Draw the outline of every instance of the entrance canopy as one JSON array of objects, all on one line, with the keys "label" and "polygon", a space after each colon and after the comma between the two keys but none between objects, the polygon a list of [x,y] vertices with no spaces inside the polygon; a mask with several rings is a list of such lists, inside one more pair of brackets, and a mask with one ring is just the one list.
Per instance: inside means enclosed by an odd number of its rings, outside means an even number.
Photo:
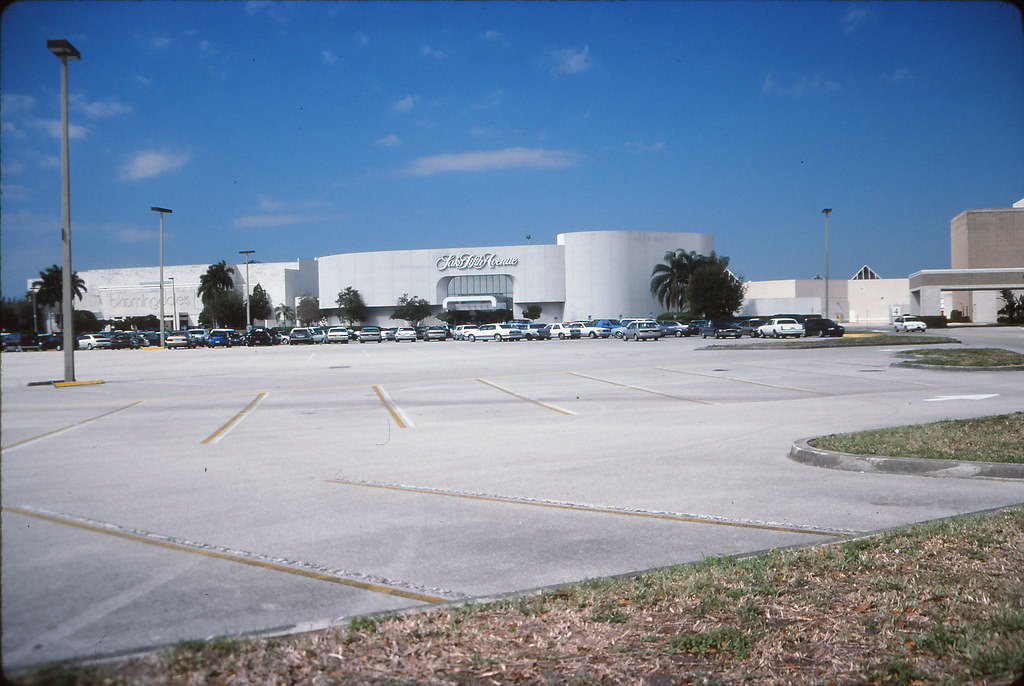
[{"label": "entrance canopy", "polygon": [[478,310],[485,310],[492,311],[497,309],[497,298],[492,295],[466,295],[462,296],[453,296],[447,297],[443,300],[442,305],[445,310],[459,310],[463,311]]}]

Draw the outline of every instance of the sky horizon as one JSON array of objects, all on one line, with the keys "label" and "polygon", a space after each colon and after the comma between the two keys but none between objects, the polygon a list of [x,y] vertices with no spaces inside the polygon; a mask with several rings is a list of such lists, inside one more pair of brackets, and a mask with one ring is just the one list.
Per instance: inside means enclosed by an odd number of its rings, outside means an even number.
[{"label": "sky horizon", "polygon": [[965,209],[1009,207],[1024,196],[1024,43],[1020,13],[1009,3],[557,2],[48,2],[9,4],[0,18],[2,283],[4,298],[21,298],[27,281],[60,259],[60,63],[46,48],[47,39],[68,39],[83,56],[69,63],[71,200],[74,270],[152,266],[158,262],[156,205],[174,210],[165,220],[164,264],[236,263],[245,249],[259,262],[288,261],[340,253],[433,248],[553,244],[558,233],[598,230],[708,232],[734,272],[749,280],[811,278],[824,273],[824,208],[829,207],[831,278],[848,279],[866,263],[883,277],[905,277],[917,270],[949,267],[949,221]]}]

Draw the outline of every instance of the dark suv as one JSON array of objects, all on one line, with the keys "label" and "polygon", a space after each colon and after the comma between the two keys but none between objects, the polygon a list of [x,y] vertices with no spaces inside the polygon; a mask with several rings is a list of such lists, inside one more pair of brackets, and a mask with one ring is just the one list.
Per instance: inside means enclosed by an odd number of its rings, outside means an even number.
[{"label": "dark suv", "polygon": [[710,335],[717,339],[724,337],[741,338],[741,330],[734,321],[722,320],[714,320],[709,322],[702,328],[701,332],[702,338],[707,339]]},{"label": "dark suv", "polygon": [[845,328],[837,323],[833,320],[824,318],[808,318],[803,322],[805,330],[805,336],[834,337],[842,337],[845,332]]}]

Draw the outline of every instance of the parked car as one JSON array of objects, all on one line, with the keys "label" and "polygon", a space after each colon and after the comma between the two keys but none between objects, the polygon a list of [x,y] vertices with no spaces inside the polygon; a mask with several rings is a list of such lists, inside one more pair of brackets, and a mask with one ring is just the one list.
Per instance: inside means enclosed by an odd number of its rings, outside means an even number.
[{"label": "parked car", "polygon": [[452,333],[453,340],[465,340],[467,331],[478,328],[476,324],[463,324],[456,326]]},{"label": "parked car", "polygon": [[414,342],[417,340],[417,336],[416,329],[412,327],[400,327],[395,330],[394,339],[397,342],[405,341]]},{"label": "parked car", "polygon": [[229,330],[229,339],[232,346],[237,346],[244,345],[246,341],[246,332],[239,330]]},{"label": "parked car", "polygon": [[77,343],[78,347],[89,350],[96,349],[111,349],[113,345],[111,338],[107,335],[103,334],[85,334],[78,337]]},{"label": "parked car", "polygon": [[790,318],[772,318],[758,328],[759,337],[770,338],[783,338],[791,336],[798,338],[804,336],[804,327],[796,319]]},{"label": "parked car", "polygon": [[622,340],[638,342],[642,340],[657,340],[661,338],[662,332],[656,321],[652,320],[635,320],[628,323],[623,329]]},{"label": "parked car", "polygon": [[764,322],[764,320],[758,319],[750,319],[737,322],[737,326],[740,330],[740,337],[746,335],[754,338],[759,337],[758,329]]},{"label": "parked car", "polygon": [[424,341],[428,341],[437,340],[442,341],[446,340],[448,336],[448,332],[444,327],[436,326],[431,326],[426,328],[423,338]]},{"label": "parked car", "polygon": [[206,346],[211,348],[216,347],[231,347],[230,331],[226,329],[212,329],[206,337]]},{"label": "parked car", "polygon": [[724,320],[711,320],[701,331],[701,336],[705,339],[712,335],[715,339],[727,337],[741,338],[741,330],[734,321]]},{"label": "parked car", "polygon": [[916,315],[901,315],[894,318],[894,329],[898,332],[909,332],[918,331],[923,332],[927,330],[927,324]]},{"label": "parked car", "polygon": [[519,329],[506,324],[485,324],[478,326],[476,330],[472,330],[466,335],[466,340],[473,342],[477,340],[485,340],[502,341],[506,340],[515,341],[523,339],[523,332]]},{"label": "parked car", "polygon": [[290,345],[301,344],[308,344],[312,345],[314,342],[313,336],[309,328],[303,327],[296,327],[291,330],[288,335]]},{"label": "parked car", "polygon": [[318,327],[309,327],[309,330],[314,343],[324,343],[326,340],[326,331],[322,327],[316,326]]},{"label": "parked car", "polygon": [[246,344],[249,346],[271,346],[275,344],[275,339],[272,333],[268,330],[264,328],[253,328],[248,334],[246,338]]},{"label": "parked car", "polygon": [[381,343],[383,339],[382,332],[379,327],[363,327],[358,333],[358,339],[360,343],[371,342]]},{"label": "parked car", "polygon": [[391,341],[395,341],[395,334],[397,330],[397,327],[390,327],[381,330],[383,340]]},{"label": "parked car", "polygon": [[689,324],[671,320],[657,322],[663,333],[663,336],[688,337],[700,331],[695,327],[691,328]]},{"label": "parked car", "polygon": [[601,338],[608,338],[611,334],[611,328],[599,324],[595,321],[573,323],[578,325],[580,329],[582,337],[587,337],[592,339]]},{"label": "parked car", "polygon": [[547,326],[549,338],[557,338],[562,340],[569,339],[578,339],[582,337],[582,330],[577,326],[573,326],[569,324],[555,322]]},{"label": "parked car", "polygon": [[205,345],[208,333],[207,329],[198,328],[196,329],[189,329],[188,332],[193,341],[194,346],[201,345]]},{"label": "parked car", "polygon": [[617,319],[606,318],[602,319],[597,319],[591,320],[598,326],[607,328],[612,331],[617,327],[622,326],[622,322]]},{"label": "parked car", "polygon": [[165,333],[164,342],[166,348],[195,348],[194,340],[189,331],[174,331],[169,333]]},{"label": "parked car", "polygon": [[111,349],[136,349],[141,347],[135,338],[131,333],[123,332],[114,332],[109,335],[111,342]]},{"label": "parked car", "polygon": [[350,339],[350,331],[345,327],[332,327],[327,330],[326,339],[326,343],[348,343]]},{"label": "parked car", "polygon": [[551,337],[550,330],[547,325],[539,323],[531,323],[524,326],[520,327],[526,340],[549,340]]},{"label": "parked car", "polygon": [[805,336],[834,337],[842,337],[845,332],[845,328],[833,320],[824,318],[809,318],[804,321]]},{"label": "parked car", "polygon": [[36,340],[39,350],[63,350],[63,334],[59,333],[52,333],[50,334],[42,334],[38,335]]}]

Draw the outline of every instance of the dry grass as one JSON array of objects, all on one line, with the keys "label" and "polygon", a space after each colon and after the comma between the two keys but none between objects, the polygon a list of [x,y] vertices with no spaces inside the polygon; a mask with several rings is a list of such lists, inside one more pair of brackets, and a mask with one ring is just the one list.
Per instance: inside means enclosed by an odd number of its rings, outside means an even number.
[{"label": "dry grass", "polygon": [[965,420],[949,420],[928,424],[907,426],[848,434],[831,435],[809,441],[814,447],[853,454],[1010,463],[1024,463],[1024,412]]},{"label": "dry grass", "polygon": [[873,346],[954,344],[961,342],[951,337],[922,334],[882,334],[873,336],[857,337],[821,338],[816,337],[785,340],[752,339],[748,342],[722,343],[709,345],[701,349],[724,350],[759,350],[785,348],[802,348],[862,347]]},{"label": "dry grass", "polygon": [[914,363],[941,366],[982,367],[1013,366],[1024,365],[1024,354],[997,348],[942,348],[940,349],[916,350],[904,351],[898,354],[905,357],[910,357]]},{"label": "dry grass", "polygon": [[345,627],[326,632],[279,639],[216,642],[184,646],[120,664],[109,671],[57,670],[21,683],[241,684],[654,684],[1009,684],[1024,660],[1024,507],[931,523],[842,544],[769,553],[746,559],[721,558],[629,578],[596,581],[489,605],[449,608],[379,619],[362,618]]}]

